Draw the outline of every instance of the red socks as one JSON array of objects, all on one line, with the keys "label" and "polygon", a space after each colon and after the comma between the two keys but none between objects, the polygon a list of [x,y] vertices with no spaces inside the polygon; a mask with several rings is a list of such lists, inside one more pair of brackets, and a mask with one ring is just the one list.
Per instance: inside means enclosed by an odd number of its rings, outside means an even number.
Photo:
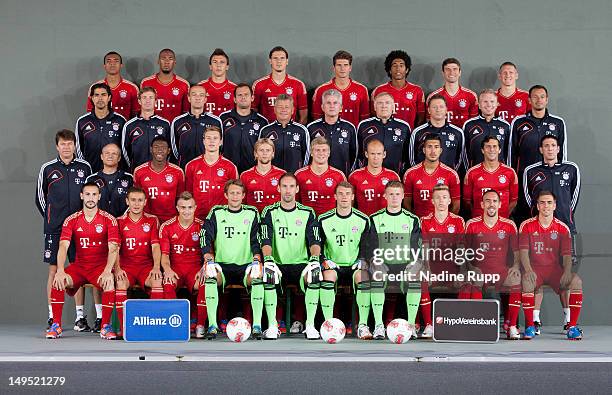
[{"label": "red socks", "polygon": [[102,291],[102,326],[107,325],[105,324],[110,324],[112,312],[115,304],[115,290],[110,291]]},{"label": "red socks", "polygon": [[421,287],[420,311],[425,326],[432,324],[431,309],[431,299],[430,294],[428,288],[428,284],[424,282]]},{"label": "red socks", "polygon": [[51,293],[50,297],[53,316],[53,322],[58,324],[61,326],[62,315],[65,298],[65,291],[61,291],[56,289],[52,287],[51,289]]},{"label": "red socks", "polygon": [[[569,326],[576,326],[578,321],[582,305],[583,298],[583,294],[581,290],[571,290],[569,296],[570,319]],[[54,314],[55,317],[55,311]]]},{"label": "red socks", "polygon": [[117,314],[119,321],[120,327],[119,325],[119,330],[122,334],[124,329],[123,312],[124,303],[127,298],[127,290],[115,290],[115,305],[117,310]]},{"label": "red socks", "polygon": [[[515,326],[517,321],[520,308],[521,304],[521,293],[519,289],[513,289],[507,297],[502,299],[508,300],[508,304],[505,310],[507,315],[505,316],[509,326]],[[532,318],[533,316],[533,309],[532,311]]]},{"label": "red socks", "polygon": [[152,289],[151,287],[150,298],[153,299],[164,299],[164,288],[162,287],[153,287]]},{"label": "red socks", "polygon": [[176,289],[174,284],[170,283],[167,283],[163,285],[163,291],[164,299],[176,299]]},{"label": "red socks", "polygon": [[535,303],[535,297],[534,293],[522,293],[522,302],[525,318],[525,326],[528,327],[534,325],[533,315],[533,311]]},{"label": "red socks", "polygon": [[481,289],[470,284],[465,284],[459,290],[457,298],[460,299],[482,299],[482,291]]},{"label": "red socks", "polygon": [[207,308],[205,294],[205,287],[202,283],[198,289],[197,298],[197,325],[205,325],[207,317]]}]

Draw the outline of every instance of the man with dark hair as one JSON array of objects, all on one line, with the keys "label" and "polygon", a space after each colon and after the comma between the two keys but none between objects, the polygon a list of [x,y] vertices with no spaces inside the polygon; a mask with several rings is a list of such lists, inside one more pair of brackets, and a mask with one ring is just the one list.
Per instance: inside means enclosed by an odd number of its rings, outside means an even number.
[{"label": "man with dark hair", "polygon": [[425,98],[424,93],[421,87],[406,81],[412,65],[410,56],[404,51],[400,50],[394,50],[389,53],[386,58],[384,64],[385,71],[390,79],[390,81],[375,88],[372,92],[372,106],[375,97],[384,92],[389,93],[393,96],[394,102],[394,113],[395,117],[408,123],[412,129],[422,124],[425,119]]},{"label": "man with dark hair", "polygon": [[[121,74],[121,70],[123,66],[122,58],[120,54],[114,51],[106,53],[103,59],[103,66],[105,73],[105,78],[94,83],[106,83],[111,89],[111,93],[113,97],[113,110],[117,113],[121,114],[126,120],[131,118],[137,114],[140,107],[138,101],[138,88],[136,84],[123,78]],[[92,111],[93,104],[88,96],[86,107],[88,112]]]},{"label": "man with dark hair", "polygon": [[224,112],[220,115],[221,123],[223,126],[223,148],[224,156],[237,165],[239,174],[255,165],[255,160],[253,154],[255,142],[258,140],[261,129],[268,124],[267,119],[254,110],[252,110],[253,96],[251,87],[245,83],[240,83],[235,87],[233,95],[234,99],[235,107],[229,111]]},{"label": "man with dark hair", "polygon": [[212,75],[207,79],[201,81],[197,84],[205,88],[207,94],[206,107],[207,112],[217,116],[224,112],[229,111],[234,107],[234,91],[237,85],[226,78],[230,62],[228,56],[224,50],[220,48],[216,48],[209,57],[209,68]]},{"label": "man with dark hair", "polygon": [[461,127],[469,119],[478,115],[478,100],[475,93],[471,90],[460,85],[461,65],[458,59],[454,58],[446,58],[442,64],[442,73],[445,81],[442,87],[432,92],[428,97],[426,102],[429,106],[430,99],[435,95],[442,95],[446,101],[448,121],[456,126]]},{"label": "man with dark hair", "polygon": [[[61,226],[67,217],[80,209],[82,205],[80,197],[81,187],[85,182],[86,178],[91,174],[91,167],[86,161],[76,157],[75,152],[76,137],[72,131],[64,129],[57,132],[55,138],[57,157],[41,166],[38,178],[36,194],[36,205],[41,215],[44,219],[44,254],[43,261],[48,264],[47,295],[49,307],[49,327],[53,322],[53,313],[50,298],[52,283],[57,270],[57,256],[60,240]],[[81,291],[75,296],[77,308],[77,318],[75,324],[75,330],[80,331],[90,330],[83,313],[83,292]],[[74,245],[66,251],[70,262],[74,262]]]},{"label": "man with dark hair", "polygon": [[496,110],[495,115],[506,122],[511,123],[517,116],[525,114],[531,110],[528,92],[518,88],[516,83],[519,77],[518,69],[514,63],[507,61],[499,66],[498,79],[501,85],[497,91],[497,96],[499,105]]},{"label": "man with dark hair", "polygon": [[143,79],[140,85],[140,89],[150,85],[157,91],[157,101],[155,109],[156,113],[170,122],[179,115],[189,111],[188,91],[190,86],[187,81],[174,73],[174,69],[176,64],[176,56],[173,50],[166,48],[160,51],[158,58],[159,72]]},{"label": "man with dark hair", "polygon": [[111,88],[106,83],[97,83],[91,86],[90,93],[90,99],[93,104],[93,110],[90,112],[79,117],[76,123],[75,129],[76,141],[76,153],[79,158],[84,159],[91,165],[93,171],[96,172],[102,169],[103,165],[100,155],[103,147],[110,143],[114,143],[120,147],[122,130],[126,121],[123,116],[113,111],[111,102],[112,96]]},{"label": "man with dark hair", "polygon": [[333,58],[333,64],[334,78],[318,87],[313,94],[312,103],[312,118],[315,120],[322,117],[324,112],[323,106],[323,94],[328,90],[333,89],[341,93],[341,106],[342,118],[356,126],[362,120],[368,118],[370,114],[368,90],[365,86],[351,79],[350,74],[352,67],[353,56],[347,51],[341,50],[336,52]]},{"label": "man with dark hair", "polygon": [[282,94],[290,96],[293,104],[292,119],[296,119],[300,124],[306,124],[308,117],[308,108],[306,88],[303,82],[287,73],[288,57],[288,51],[282,47],[278,46],[272,49],[269,54],[269,62],[271,66],[271,73],[268,75],[257,80],[253,83],[253,89],[254,95],[253,108],[255,109],[271,122],[277,119],[276,117],[275,104],[277,97]]}]

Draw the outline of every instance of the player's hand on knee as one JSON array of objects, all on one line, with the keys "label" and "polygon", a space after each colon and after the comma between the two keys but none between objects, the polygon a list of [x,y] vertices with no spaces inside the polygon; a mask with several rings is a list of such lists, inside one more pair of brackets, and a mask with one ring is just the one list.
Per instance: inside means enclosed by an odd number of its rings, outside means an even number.
[{"label": "player's hand on knee", "polygon": [[508,279],[513,280],[515,281],[520,280],[520,269],[515,267],[511,267],[508,271]]},{"label": "player's hand on knee", "polygon": [[127,281],[127,274],[124,270],[119,267],[120,268],[115,268],[114,272],[115,280],[118,281]]},{"label": "player's hand on knee", "polygon": [[99,277],[98,276],[97,282],[103,290],[109,290],[114,288],[114,277],[113,273],[109,271],[109,272],[104,271]]},{"label": "player's hand on knee", "polygon": [[251,279],[260,278],[262,277],[262,265],[260,261],[256,259],[252,261],[252,263],[247,266],[246,272],[247,276]]},{"label": "player's hand on knee", "polygon": [[204,272],[205,278],[217,278],[217,275],[222,272],[221,266],[212,260],[208,260],[205,264],[201,270],[201,272],[203,268]]},{"label": "player's hand on knee", "polygon": [[169,269],[164,272],[163,279],[163,283],[166,284],[176,284],[176,282],[179,278],[179,276],[171,269]]},{"label": "player's hand on knee", "polygon": [[149,273],[148,278],[152,280],[159,280],[163,278],[163,277],[162,273],[160,269],[153,268]]},{"label": "player's hand on knee", "polygon": [[53,287],[58,290],[64,291],[66,288],[68,284],[68,276],[65,272],[61,271],[62,272],[57,272],[54,277],[53,283]]},{"label": "player's hand on knee", "polygon": [[529,288],[534,289],[535,289],[536,279],[537,281],[537,276],[535,272],[533,270],[529,270],[528,272],[527,270],[523,276],[523,281],[527,284]]},{"label": "player's hand on knee", "polygon": [[564,290],[570,289],[569,288],[571,283],[574,275],[573,275],[570,270],[569,272],[564,272],[560,280],[560,288]]}]

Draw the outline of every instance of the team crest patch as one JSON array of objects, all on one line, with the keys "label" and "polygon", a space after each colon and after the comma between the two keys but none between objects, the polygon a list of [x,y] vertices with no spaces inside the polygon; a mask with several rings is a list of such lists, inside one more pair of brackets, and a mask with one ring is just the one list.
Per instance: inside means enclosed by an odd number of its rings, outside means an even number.
[{"label": "team crest patch", "polygon": [[348,136],[347,132],[345,131],[343,131],[342,130],[341,135],[343,138],[347,138]]},{"label": "team crest patch", "polygon": [[272,186],[277,186],[278,184],[278,179],[276,178],[272,178],[270,181]]},{"label": "team crest patch", "polygon": [[401,129],[397,128],[393,130],[395,131],[394,132],[396,136],[401,136]]},{"label": "team crest patch", "polygon": [[287,89],[286,87],[286,92],[288,95],[292,95],[293,91],[294,90],[290,87],[288,87]]},{"label": "team crest patch", "polygon": [[352,101],[356,101],[357,99],[357,94],[355,93],[351,93],[350,96],[350,100]]},{"label": "team crest patch", "polygon": [[172,89],[172,93],[174,96],[178,96],[180,93],[179,89],[175,87],[175,88]]},{"label": "team crest patch", "polygon": [[556,125],[554,123],[550,123],[552,124],[549,124],[549,130],[551,131],[555,131],[556,129]]},{"label": "team crest patch", "polygon": [[464,99],[460,99],[459,101],[459,105],[461,108],[465,108],[467,105],[467,101]]},{"label": "team crest patch", "polygon": [[150,230],[151,229],[149,224],[145,223],[142,227],[143,231],[148,233]]},{"label": "team crest patch", "polygon": [[127,91],[123,90],[121,90],[119,94],[120,97],[124,99],[127,97]]},{"label": "team crest patch", "polygon": [[122,180],[121,183],[122,187],[127,188],[129,183],[128,182],[127,180]]},{"label": "team crest patch", "polygon": [[449,225],[447,228],[448,233],[455,233],[456,229],[454,225]]},{"label": "team crest patch", "polygon": [[117,123],[112,123],[112,128],[114,131],[118,131],[119,129],[119,124]]},{"label": "team crest patch", "polygon": [[168,183],[172,183],[173,181],[173,176],[171,174],[167,174],[165,177],[166,182]]},{"label": "team crest patch", "polygon": [[96,232],[98,233],[102,233],[103,231],[103,226],[101,224],[97,224],[95,227]]},{"label": "team crest patch", "polygon": [[412,92],[407,92],[405,96],[406,96],[406,99],[410,100],[414,99],[412,98],[414,97]]},{"label": "team crest patch", "polygon": [[83,178],[85,174],[84,175],[84,171],[79,169],[77,172],[77,176],[80,178]]},{"label": "team crest patch", "polygon": [[562,176],[564,180],[569,180],[570,176],[569,172],[564,172],[563,171]]},{"label": "team crest patch", "polygon": [[515,105],[518,109],[519,108],[523,105],[523,101],[520,99],[516,99],[515,101]]},{"label": "team crest patch", "polygon": [[249,223],[249,219],[244,219],[243,222],[244,225],[248,225]]},{"label": "team crest patch", "polygon": [[218,169],[217,171],[217,175],[220,177],[224,175],[225,173],[224,169]]},{"label": "team crest patch", "polygon": [[298,218],[295,222],[296,226],[300,226],[302,225],[302,221],[299,219]]},{"label": "team crest patch", "polygon": [[[499,129],[498,127],[498,132],[502,135],[504,135],[505,131],[506,130],[502,127],[500,127]],[[499,140],[499,137],[498,138]]]},{"label": "team crest patch", "polygon": [[385,186],[386,186],[389,181],[389,179],[385,177],[384,176],[381,180],[382,185]]},{"label": "team crest patch", "polygon": [[253,129],[256,131],[260,129],[260,124],[256,122],[253,125]]},{"label": "team crest patch", "polygon": [[49,250],[45,250],[44,255],[46,259],[47,257],[47,259],[51,257],[51,251]]},{"label": "team crest patch", "polygon": [[231,96],[230,92],[224,92],[224,95],[223,96],[225,100],[229,100]]},{"label": "team crest patch", "polygon": [[505,184],[507,180],[507,179],[504,175],[500,175],[498,178],[498,180],[501,184]]},{"label": "team crest patch", "polygon": [[359,230],[357,226],[353,226],[351,229],[352,233],[355,233],[359,231],[357,230]]},{"label": "team crest patch", "polygon": [[506,232],[503,230],[499,230],[497,233],[499,239],[501,240],[505,239],[506,235]]},{"label": "team crest patch", "polygon": [[448,134],[448,138],[451,142],[455,140],[455,136],[452,134],[450,134],[449,136]]},{"label": "team crest patch", "polygon": [[554,231],[553,230],[550,234],[550,238],[553,240],[556,240],[558,237],[558,232]]},{"label": "team crest patch", "polygon": [[191,236],[193,241],[197,241],[199,240],[199,236],[198,233],[194,232]]},{"label": "team crest patch", "polygon": [[300,137],[299,134],[293,134],[293,140],[295,141],[299,141]]},{"label": "team crest patch", "polygon": [[333,180],[331,178],[327,178],[325,181],[325,185],[328,187],[332,187],[333,183]]},{"label": "team crest patch", "polygon": [[159,125],[156,129],[158,135],[159,135],[163,134],[164,128],[160,126]]},{"label": "team crest patch", "polygon": [[408,224],[402,224],[402,230],[407,231],[409,228]]}]

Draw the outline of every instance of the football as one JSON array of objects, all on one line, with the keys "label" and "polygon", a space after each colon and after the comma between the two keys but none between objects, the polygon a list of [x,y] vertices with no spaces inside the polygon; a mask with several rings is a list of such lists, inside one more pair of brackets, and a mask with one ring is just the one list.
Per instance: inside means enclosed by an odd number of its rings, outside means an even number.
[{"label": "football", "polygon": [[389,340],[393,343],[398,344],[402,344],[408,342],[412,336],[412,332],[409,325],[407,321],[403,319],[394,319],[388,324],[387,329],[387,335]]},{"label": "football", "polygon": [[244,342],[248,340],[251,334],[251,325],[245,318],[237,317],[230,320],[227,325],[226,330],[227,337],[233,342]]},{"label": "football", "polygon": [[321,325],[320,332],[321,337],[326,343],[333,344],[341,342],[344,338],[346,333],[346,329],[344,323],[340,320],[336,318],[332,318],[327,320]]}]

